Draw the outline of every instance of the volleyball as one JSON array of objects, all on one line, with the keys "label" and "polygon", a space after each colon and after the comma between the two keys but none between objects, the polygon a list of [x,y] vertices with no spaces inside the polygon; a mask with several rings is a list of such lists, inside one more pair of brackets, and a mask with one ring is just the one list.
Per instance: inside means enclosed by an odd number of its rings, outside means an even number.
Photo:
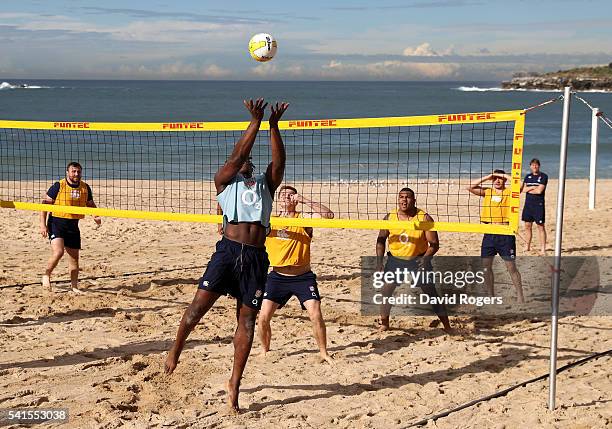
[{"label": "volleyball", "polygon": [[260,33],[255,35],[250,39],[249,44],[249,52],[252,58],[259,62],[266,62],[270,60],[275,56],[277,49],[277,43],[275,39],[270,35],[265,33]]}]

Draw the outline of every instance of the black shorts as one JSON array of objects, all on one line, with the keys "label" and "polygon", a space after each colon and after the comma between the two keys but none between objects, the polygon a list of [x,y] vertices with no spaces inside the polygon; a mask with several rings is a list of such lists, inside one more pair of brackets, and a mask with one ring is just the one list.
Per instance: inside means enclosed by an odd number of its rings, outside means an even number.
[{"label": "black shorts", "polygon": [[48,221],[49,239],[51,241],[58,238],[62,238],[64,241],[64,247],[75,249],[81,249],[81,240],[80,231],[78,227],[78,219],[71,219],[55,218],[50,216]]},{"label": "black shorts", "polygon": [[216,245],[216,251],[212,256],[204,273],[199,282],[199,289],[207,290],[216,293],[230,295],[239,300],[244,304],[256,310],[260,309],[264,291],[269,262],[265,248],[260,248],[236,242],[223,237]]},{"label": "black shorts", "polygon": [[[401,271],[405,269],[409,271],[419,271],[419,263],[423,255],[415,257],[411,259],[406,259],[398,257],[393,256],[390,252],[387,252],[387,261],[384,267],[384,272],[396,272],[397,268]],[[419,277],[419,283],[415,284],[414,287],[420,287],[428,285],[433,284],[426,281],[427,277],[428,276],[424,275]],[[432,271],[433,267],[430,260],[424,268],[424,272]]]},{"label": "black shorts", "polygon": [[522,221],[527,222],[534,222],[539,225],[543,225],[545,222],[545,206],[543,202],[537,203],[525,203],[522,213]]},{"label": "black shorts", "polygon": [[313,299],[319,301],[321,300],[317,285],[316,276],[312,271],[296,276],[289,276],[280,274],[272,270],[268,275],[265,289],[264,298],[275,302],[281,308],[286,304],[291,297],[295,295],[298,299],[303,310],[305,310],[304,302]]},{"label": "black shorts", "polygon": [[481,257],[493,257],[498,253],[502,259],[506,261],[514,261],[516,257],[516,237],[512,235],[484,234],[481,249]]}]

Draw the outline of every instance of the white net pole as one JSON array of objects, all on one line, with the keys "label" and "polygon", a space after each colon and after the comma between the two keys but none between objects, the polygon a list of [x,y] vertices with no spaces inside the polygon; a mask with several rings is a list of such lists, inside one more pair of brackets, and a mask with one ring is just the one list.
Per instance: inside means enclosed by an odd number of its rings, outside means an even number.
[{"label": "white net pole", "polygon": [[593,108],[592,111],[591,146],[590,171],[589,182],[589,209],[594,211],[596,202],[596,175],[597,153],[598,140],[599,110],[598,108]]},{"label": "white net pole", "polygon": [[570,87],[565,87],[561,142],[560,154],[558,192],[556,224],[554,266],[552,277],[552,307],[551,326],[550,361],[549,384],[549,410],[555,410],[556,385],[557,365],[558,312],[559,306],[559,292],[562,236],[563,216],[565,184],[569,123],[571,101],[570,94]]}]

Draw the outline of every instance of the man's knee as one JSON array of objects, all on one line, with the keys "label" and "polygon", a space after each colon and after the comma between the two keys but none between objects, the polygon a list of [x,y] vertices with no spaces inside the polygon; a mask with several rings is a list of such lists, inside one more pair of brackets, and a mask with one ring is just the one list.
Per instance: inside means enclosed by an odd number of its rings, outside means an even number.
[{"label": "man's knee", "polygon": [[58,259],[62,258],[65,252],[65,250],[62,246],[62,248],[53,248],[52,253],[53,257],[57,258]]}]

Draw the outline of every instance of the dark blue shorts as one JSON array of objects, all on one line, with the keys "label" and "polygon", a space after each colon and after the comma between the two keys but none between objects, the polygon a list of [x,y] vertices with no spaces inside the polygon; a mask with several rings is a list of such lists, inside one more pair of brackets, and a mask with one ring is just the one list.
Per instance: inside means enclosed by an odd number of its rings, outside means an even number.
[{"label": "dark blue shorts", "polygon": [[269,262],[265,248],[260,248],[236,242],[223,237],[216,245],[216,251],[212,256],[204,273],[199,283],[199,289],[233,296],[244,304],[256,310],[260,310],[264,292]]},{"label": "dark blue shorts", "polygon": [[[387,261],[384,268],[384,272],[395,272],[397,269],[402,270],[406,269],[409,271],[418,271],[419,269],[418,263],[420,262],[421,256],[418,256],[412,259],[405,259],[393,256],[390,252],[387,252]],[[420,279],[424,279],[419,283],[413,286],[415,287],[420,287],[432,284],[433,283],[426,282],[426,276],[421,276]],[[433,267],[430,260],[425,268],[425,272],[432,271]]]},{"label": "dark blue shorts", "polygon": [[304,302],[313,299],[319,301],[321,300],[317,285],[316,276],[312,271],[296,276],[289,276],[280,274],[272,270],[268,275],[265,290],[264,298],[275,302],[281,308],[286,304],[291,297],[295,295],[298,299],[303,310],[305,310]]},{"label": "dark blue shorts", "polygon": [[522,221],[527,222],[534,222],[539,225],[543,225],[545,222],[545,206],[543,202],[538,203],[526,203],[523,209],[522,214]]},{"label": "dark blue shorts", "polygon": [[78,220],[49,217],[48,225],[49,235],[49,240],[51,241],[57,238],[62,238],[64,241],[64,247],[75,249],[81,249],[81,238],[80,231],[78,227]]},{"label": "dark blue shorts", "polygon": [[498,253],[502,259],[508,261],[514,261],[516,257],[516,236],[511,235],[484,234],[481,249],[481,257],[493,257]]}]

